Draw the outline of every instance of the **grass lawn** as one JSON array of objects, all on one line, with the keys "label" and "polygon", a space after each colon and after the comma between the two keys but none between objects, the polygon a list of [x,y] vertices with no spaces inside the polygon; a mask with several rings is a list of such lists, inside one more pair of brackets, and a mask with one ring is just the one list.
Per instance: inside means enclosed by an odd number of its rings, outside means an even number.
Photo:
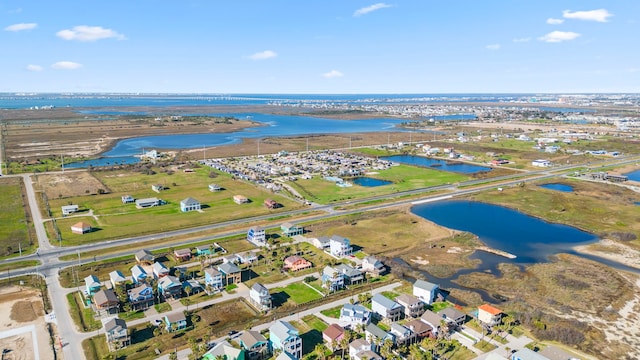
[{"label": "grass lawn", "polygon": [[310,301],[315,300],[322,298],[322,295],[310,288],[304,284],[300,283],[294,283],[282,288],[276,288],[271,290],[271,292],[276,298],[281,296],[286,301],[292,301],[297,304],[303,304]]},{"label": "grass lawn", "polygon": [[155,310],[159,313],[168,312],[172,310],[172,308],[170,304],[166,302],[158,304],[156,304],[154,306]]},{"label": "grass lawn", "polygon": [[393,300],[397,297],[401,295],[400,294],[396,292],[392,291],[385,291],[381,294],[388,298],[392,300]]},{"label": "grass lawn", "polygon": [[19,256],[20,252],[19,249],[22,248],[22,255],[29,254],[35,251],[37,245],[37,241],[32,241],[30,236],[30,216],[27,212],[28,208],[26,201],[26,197],[23,196],[23,187],[21,178],[0,178],[0,225],[0,258]]},{"label": "grass lawn", "polygon": [[119,318],[124,320],[127,321],[144,318],[145,316],[144,312],[142,311],[132,311],[128,312],[123,312],[118,314]]},{"label": "grass lawn", "polygon": [[437,312],[445,308],[452,306],[453,305],[446,301],[441,301],[443,302],[434,302],[434,303],[430,305],[431,309],[431,311],[436,312]]},{"label": "grass lawn", "polygon": [[41,264],[40,261],[36,260],[26,260],[22,261],[7,263],[0,264],[0,271],[13,270],[15,270],[27,267],[33,267]]},{"label": "grass lawn", "polygon": [[352,199],[357,199],[374,196],[390,194],[402,191],[428,187],[450,183],[455,183],[465,181],[470,179],[470,177],[459,174],[406,165],[398,165],[367,176],[382,180],[391,181],[392,184],[374,187],[367,187],[356,185],[355,184],[351,187],[339,187],[333,182],[325,180],[320,177],[315,177],[311,179],[300,179],[294,182],[288,183],[306,197],[312,201],[324,204]]},{"label": "grass lawn", "polygon": [[311,328],[316,330],[320,332],[323,332],[328,326],[329,325],[319,318],[313,315],[308,315],[302,318],[302,320]]},{"label": "grass lawn", "polygon": [[[127,171],[109,171],[91,172],[95,177],[109,189],[110,193],[94,195],[83,195],[59,198],[49,198],[49,204],[54,216],[59,218],[57,222],[62,235],[62,245],[74,245],[110,239],[134,236],[208,224],[241,218],[293,210],[302,206],[295,201],[285,198],[243,181],[235,180],[226,174],[220,174],[214,179],[207,177],[211,169],[203,168],[198,169],[193,173],[176,172],[171,175],[159,172],[153,176]],[[135,204],[122,204],[121,195],[130,195],[136,199],[154,197],[164,200],[167,204],[151,208],[137,209]],[[197,211],[182,213],[179,208],[180,201],[191,196],[203,204],[202,213]],[[89,222],[94,228],[93,232],[81,235],[71,233],[70,226],[79,221]],[[80,211],[74,216],[61,218],[61,207],[70,203],[79,205]],[[284,206],[271,210],[264,207],[263,203],[266,198],[274,198]],[[232,197],[238,193],[247,196],[252,202],[242,205],[234,204]],[[218,192],[208,191],[209,183],[215,183],[226,189]],[[163,184],[167,189],[157,193],[151,190],[151,184]],[[89,216],[90,208],[95,216]],[[151,216],[155,221],[148,221]]]},{"label": "grass lawn", "polygon": [[332,318],[336,318],[336,319],[340,317],[340,312],[342,308],[342,306],[338,306],[336,307],[324,310],[321,311],[322,314],[328,317]]},{"label": "grass lawn", "polygon": [[488,352],[493,350],[497,347],[495,345],[491,344],[485,340],[482,340],[478,342],[473,346],[484,352]]},{"label": "grass lawn", "polygon": [[67,300],[69,304],[70,308],[70,314],[73,320],[79,328],[86,332],[95,330],[99,329],[103,326],[100,321],[95,319],[93,311],[91,308],[85,308],[82,304],[82,300],[77,292],[74,292],[67,294]]}]

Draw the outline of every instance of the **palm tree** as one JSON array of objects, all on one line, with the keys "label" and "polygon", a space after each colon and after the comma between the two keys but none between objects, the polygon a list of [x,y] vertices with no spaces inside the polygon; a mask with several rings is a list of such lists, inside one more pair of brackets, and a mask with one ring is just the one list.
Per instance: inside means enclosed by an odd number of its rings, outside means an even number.
[{"label": "palm tree", "polygon": [[350,341],[352,337],[351,331],[347,330],[345,330],[343,337],[340,341],[340,347],[342,351],[341,358],[342,359],[344,359],[344,353],[347,348],[348,348]]},{"label": "palm tree", "polygon": [[327,359],[327,355],[326,353],[328,350],[327,346],[322,343],[319,343],[315,346],[314,351],[317,355],[317,358],[320,360],[325,360]]}]

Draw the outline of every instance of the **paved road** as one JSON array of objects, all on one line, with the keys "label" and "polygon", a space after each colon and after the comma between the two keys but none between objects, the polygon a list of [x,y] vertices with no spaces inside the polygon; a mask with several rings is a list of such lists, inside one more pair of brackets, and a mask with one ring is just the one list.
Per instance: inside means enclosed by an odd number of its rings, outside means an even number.
[{"label": "paved road", "polygon": [[[44,226],[42,214],[40,213],[30,174],[21,174],[24,182],[38,240],[39,248],[36,253],[18,258],[3,260],[7,263],[28,259],[38,259],[43,263],[36,267],[16,270],[10,275],[37,274],[46,277],[53,309],[56,315],[60,335],[64,344],[67,340],[69,344],[63,347],[64,359],[83,359],[84,355],[81,346],[81,341],[75,341],[87,335],[78,332],[70,318],[68,306],[65,296],[70,290],[62,288],[58,279],[58,269],[77,264],[77,261],[59,261],[60,256],[87,251],[106,249],[116,246],[133,244],[153,240],[183,235],[206,230],[219,229],[236,224],[247,224],[255,221],[266,220],[274,216],[270,214],[251,218],[239,219],[222,223],[144,236],[121,239],[94,244],[63,248],[57,247],[48,240]],[[460,189],[447,185],[395,193],[390,195],[351,201],[340,204],[320,205],[278,214],[293,216],[303,214],[311,209],[325,211],[327,214],[306,218],[305,221],[319,220],[331,216],[335,216],[336,211],[334,207],[342,205],[354,205],[377,200],[396,198],[403,196],[425,194],[443,190],[453,190],[447,194],[452,197],[482,191],[499,186],[507,186],[524,181],[530,181],[561,176],[565,170],[577,167],[573,165],[520,174],[505,176],[488,180],[475,180],[457,184],[465,189]],[[351,210],[337,211],[339,215],[374,210],[422,201],[434,201],[442,198],[443,194],[426,196],[421,199],[398,200],[382,205],[371,205]],[[604,160],[590,165],[594,167],[601,165],[619,165],[637,162],[637,157]],[[130,254],[129,250],[116,254],[105,255],[95,259],[105,259]],[[228,232],[214,237],[210,236],[202,239],[213,239],[234,234],[241,234],[245,232]],[[174,246],[184,245],[198,240],[190,240],[172,244]],[[490,180],[492,184],[478,185]],[[7,278],[8,274],[1,274],[0,278]],[[465,188],[471,186],[476,186],[470,190]],[[158,247],[167,247],[166,243]],[[496,181],[502,181],[499,185]]]}]

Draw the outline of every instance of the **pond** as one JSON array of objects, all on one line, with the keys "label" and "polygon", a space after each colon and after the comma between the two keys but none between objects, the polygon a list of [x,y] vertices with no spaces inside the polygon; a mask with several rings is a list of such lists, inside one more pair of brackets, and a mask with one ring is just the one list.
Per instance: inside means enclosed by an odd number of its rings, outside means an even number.
[{"label": "pond", "polygon": [[381,159],[411,165],[436,169],[445,171],[468,174],[473,174],[481,172],[490,171],[490,167],[476,165],[459,162],[451,162],[439,159],[427,158],[428,157],[409,155],[395,155],[393,156],[381,157]]},{"label": "pond", "polygon": [[390,181],[383,180],[367,177],[358,177],[356,178],[351,179],[352,183],[365,187],[375,187],[387,185],[393,183]]},{"label": "pond", "polygon": [[564,184],[558,183],[546,183],[548,184],[543,184],[538,186],[540,187],[552,190],[564,192],[573,192],[574,190],[572,186]]},{"label": "pond", "polygon": [[640,182],[640,169],[625,174],[628,178],[628,180],[639,182]]}]

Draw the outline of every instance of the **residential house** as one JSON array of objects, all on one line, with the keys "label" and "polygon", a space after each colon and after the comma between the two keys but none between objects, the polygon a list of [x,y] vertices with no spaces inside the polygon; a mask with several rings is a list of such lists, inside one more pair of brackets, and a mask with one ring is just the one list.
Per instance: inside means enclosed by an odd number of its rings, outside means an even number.
[{"label": "residential house", "polygon": [[224,287],[224,279],[223,274],[219,271],[213,268],[208,268],[204,270],[205,274],[205,283],[208,287],[209,286],[215,290],[219,290]]},{"label": "residential house", "polygon": [[440,327],[444,320],[443,317],[430,310],[426,310],[420,318],[421,321],[431,327],[431,332],[435,338],[439,334]]},{"label": "residential house", "polygon": [[284,259],[284,268],[291,271],[297,271],[307,269],[312,267],[312,263],[302,257],[297,255],[293,255],[288,257]]},{"label": "residential house", "polygon": [[482,323],[489,326],[493,326],[499,324],[501,320],[502,311],[499,309],[489,304],[484,304],[478,307],[478,314],[477,319]]},{"label": "residential house", "polygon": [[163,185],[161,184],[155,184],[151,186],[153,191],[158,192],[158,193],[163,190],[165,189]]},{"label": "residential house", "polygon": [[180,298],[182,291],[182,283],[176,277],[169,275],[161,278],[158,282],[158,291],[165,299],[174,298]]},{"label": "residential house", "polygon": [[345,329],[341,326],[337,324],[330,324],[322,333],[323,341],[325,342],[328,348],[334,351],[340,346],[340,343],[344,337],[345,333]]},{"label": "residential house", "polygon": [[124,195],[120,197],[123,204],[126,204],[135,202],[135,198],[129,195]]},{"label": "residential house", "polygon": [[365,338],[368,342],[372,344],[372,351],[378,351],[380,347],[384,342],[388,340],[395,344],[395,339],[393,335],[383,330],[375,324],[371,323],[365,327]]},{"label": "residential house", "polygon": [[361,271],[350,266],[345,264],[339,264],[334,268],[339,272],[343,274],[345,285],[351,285],[355,284],[360,283],[364,280],[364,275]]},{"label": "residential house", "polygon": [[552,165],[551,161],[543,159],[539,159],[531,162],[531,165],[537,167],[548,167],[552,166]]},{"label": "residential house", "polygon": [[282,352],[274,359],[277,360],[297,360],[297,358],[287,352]]},{"label": "residential house", "polygon": [[115,270],[109,273],[109,275],[110,281],[112,285],[113,288],[117,287],[117,286],[125,283],[127,279],[124,276],[119,270]]},{"label": "residential house", "polygon": [[437,314],[444,318],[445,321],[451,325],[456,326],[461,326],[466,320],[466,314],[451,307],[447,307],[437,312]]},{"label": "residential house", "polygon": [[61,207],[63,217],[74,213],[78,211],[79,208],[78,205],[67,205]]},{"label": "residential house", "polygon": [[177,261],[186,261],[191,259],[191,255],[192,255],[191,249],[187,248],[183,249],[178,249],[174,250],[173,254]]},{"label": "residential house", "polygon": [[435,284],[422,280],[418,279],[413,285],[413,295],[417,297],[427,304],[427,305],[431,305],[438,298],[439,292],[439,285]]},{"label": "residential house", "polygon": [[356,355],[360,353],[367,352],[371,352],[372,348],[371,343],[367,342],[366,340],[362,338],[358,338],[349,343],[349,358],[352,359],[356,359]]},{"label": "residential house", "polygon": [[415,319],[411,321],[406,323],[405,322],[405,326],[411,330],[416,336],[417,341],[426,337],[433,337],[433,328],[429,325],[419,319]]},{"label": "residential house", "polygon": [[352,248],[350,244],[350,240],[340,236],[334,235],[330,238],[329,245],[331,255],[338,257],[346,257],[352,255]]},{"label": "residential house", "polygon": [[386,266],[379,260],[373,256],[368,256],[363,259],[362,264],[362,271],[369,273],[375,276],[383,275],[386,271]]},{"label": "residential house", "polygon": [[549,358],[541,354],[527,348],[523,348],[523,349],[517,351],[512,354],[511,355],[510,359],[513,360],[549,360]]},{"label": "residential house", "polygon": [[322,278],[322,286],[328,289],[329,292],[333,292],[344,288],[344,278],[343,274],[332,267],[327,266],[323,269]]},{"label": "residential house", "polygon": [[103,289],[105,290],[100,290],[94,294],[93,299],[96,309],[100,313],[104,312],[109,313],[117,312],[119,305],[119,301],[114,291],[110,289]]},{"label": "residential house", "polygon": [[222,341],[207,351],[201,359],[204,360],[215,360],[219,359],[230,360],[246,360],[246,353],[244,349],[239,349],[232,346],[226,341]]},{"label": "residential house", "polygon": [[330,240],[328,237],[324,236],[316,238],[312,238],[312,244],[316,247],[320,249],[324,249],[329,247],[330,245]]},{"label": "residential house", "polygon": [[197,200],[190,197],[188,197],[180,202],[180,210],[183,212],[196,211],[200,211],[201,209],[201,203]]},{"label": "residential house", "polygon": [[139,265],[135,265],[131,268],[132,280],[134,284],[136,284],[147,281],[146,280],[148,275],[146,271]]},{"label": "residential house", "polygon": [[404,310],[403,306],[379,293],[372,297],[371,302],[372,307],[372,311],[377,314],[383,319],[390,322],[394,322],[400,320],[404,314]]},{"label": "residential house", "polygon": [[264,200],[264,205],[269,209],[275,209],[281,207],[281,204],[272,199],[269,198]]},{"label": "residential house", "polygon": [[246,358],[249,360],[263,360],[268,359],[271,355],[270,347],[269,342],[260,332],[248,330],[243,332],[239,337],[239,343],[242,349],[244,349],[246,353]]},{"label": "residential house", "polygon": [[146,249],[138,250],[135,254],[135,258],[138,263],[151,264],[155,261],[155,257],[150,251]]},{"label": "residential house", "polygon": [[253,264],[253,263],[258,261],[258,257],[256,256],[254,252],[250,251],[246,251],[248,252],[244,252],[236,254],[237,261],[241,264]]},{"label": "residential house", "polygon": [[371,350],[366,350],[355,354],[352,358],[354,360],[384,360],[384,358],[378,354]]},{"label": "residential house", "polygon": [[214,192],[220,191],[223,189],[217,184],[210,184],[208,185],[209,191]]},{"label": "residential house", "polygon": [[71,226],[71,229],[72,233],[77,234],[83,234],[88,233],[92,231],[92,225],[84,222],[79,222]]},{"label": "residential house", "polygon": [[214,246],[212,245],[200,245],[202,246],[198,246],[195,248],[196,256],[206,256],[213,255],[216,251]]},{"label": "residential house", "polygon": [[[193,279],[188,279],[182,282],[182,287],[185,292],[189,296],[192,294],[196,294],[204,290],[203,286],[197,280]],[[187,288],[189,288],[191,292],[186,292]]]},{"label": "residential house", "polygon": [[264,228],[259,226],[253,226],[248,229],[247,236],[247,240],[257,246],[265,246],[267,243],[266,237],[266,233]]},{"label": "residential house", "polygon": [[104,323],[104,330],[108,346],[111,351],[115,350],[117,345],[118,349],[119,348],[127,346],[130,342],[128,334],[127,329],[126,321],[116,317],[115,317]]},{"label": "residential house", "polygon": [[272,299],[268,289],[263,285],[259,283],[256,283],[251,287],[249,297],[250,303],[256,307],[260,311],[267,311],[271,309],[272,305]]},{"label": "residential house", "polygon": [[279,349],[292,355],[297,359],[302,358],[302,339],[299,335],[298,330],[289,323],[278,319],[269,329],[270,338],[269,339],[273,349]]},{"label": "residential house", "polygon": [[412,343],[416,342],[417,338],[416,334],[409,328],[400,324],[400,323],[395,322],[390,325],[390,333],[394,336],[395,340],[395,345],[399,346],[412,344]]},{"label": "residential house", "polygon": [[358,325],[366,325],[370,323],[371,319],[371,312],[365,307],[361,305],[348,304],[344,304],[341,310],[339,319],[340,323],[353,329]]},{"label": "residential house", "polygon": [[154,197],[152,198],[147,198],[139,199],[135,200],[136,208],[140,209],[145,208],[157,206],[161,205],[163,202],[159,199]]},{"label": "residential house", "polygon": [[154,295],[152,287],[145,283],[140,283],[142,284],[132,289],[128,290],[128,297],[133,309],[138,310],[144,310],[154,305]]},{"label": "residential house", "polygon": [[224,282],[225,286],[227,285],[240,283],[242,282],[241,273],[241,269],[237,266],[232,263],[228,262],[229,263],[224,263],[218,266],[218,271],[221,272],[224,278]]},{"label": "residential house", "polygon": [[84,279],[85,283],[85,294],[88,296],[92,296],[97,292],[99,291],[102,286],[102,285],[98,278],[94,275],[89,275]]},{"label": "residential house", "polygon": [[164,316],[164,320],[166,331],[171,332],[178,331],[186,328],[187,324],[186,317],[182,311],[177,311],[179,312],[170,313]]},{"label": "residential house", "polygon": [[395,298],[395,301],[404,307],[405,315],[408,318],[415,318],[420,317],[424,313],[425,309],[425,304],[418,298],[414,296],[406,294],[402,294]]},{"label": "residential house", "polygon": [[153,274],[156,279],[159,279],[168,275],[169,275],[170,271],[162,262],[155,262],[152,266],[152,270]]},{"label": "residential house", "polygon": [[304,233],[304,228],[302,227],[289,222],[288,222],[281,224],[281,226],[282,236],[292,237],[296,235],[303,235]]},{"label": "residential house", "polygon": [[246,196],[240,195],[234,195],[233,197],[233,201],[237,204],[244,204],[249,202],[249,200]]}]

